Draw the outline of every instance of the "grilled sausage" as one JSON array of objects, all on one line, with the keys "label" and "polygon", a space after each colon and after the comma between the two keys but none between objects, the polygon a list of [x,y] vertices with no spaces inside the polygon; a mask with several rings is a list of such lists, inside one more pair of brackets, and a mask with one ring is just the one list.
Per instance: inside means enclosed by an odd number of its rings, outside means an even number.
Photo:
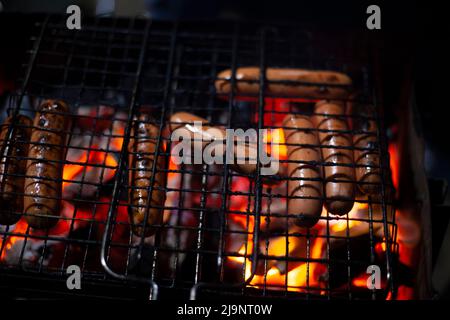
[{"label": "grilled sausage", "polygon": [[[5,120],[0,133],[0,142],[1,150],[4,150],[0,162],[0,224],[7,225],[15,224],[21,217],[23,210],[23,198],[24,178],[26,166],[26,159],[28,152],[28,144],[31,133],[32,120],[24,115],[17,115],[15,119],[15,123],[12,123],[13,118],[9,117]],[[11,139],[8,140],[7,134],[9,126],[12,126]]]},{"label": "grilled sausage", "polygon": [[[159,128],[151,123],[148,115],[143,114],[139,118],[133,125],[129,147],[129,168],[130,166],[129,180],[131,185],[129,198],[131,205],[129,208],[129,214],[132,227],[133,233],[139,236],[151,236],[158,230],[153,226],[162,224],[165,199],[166,197],[164,188],[166,187],[167,173],[163,171],[167,166],[167,157],[163,154],[163,147],[161,142],[158,150],[156,149],[159,132]],[[156,172],[154,178],[152,175],[154,164]]]},{"label": "grilled sausage", "polygon": [[312,122],[308,116],[288,114],[284,119],[283,124],[287,146],[288,156],[289,161],[303,161],[301,162],[288,162],[288,172],[290,180],[288,182],[288,212],[297,216],[295,221],[296,225],[303,227],[311,227],[316,224],[321,214],[323,201],[322,200],[323,191],[322,178],[322,169],[320,165],[321,158],[319,140],[317,133]]},{"label": "grilled sausage", "polygon": [[[225,144],[226,130],[221,127],[216,127],[210,126],[207,120],[192,114],[184,112],[179,112],[172,115],[170,119],[170,127],[171,133],[177,129],[182,128],[186,129],[190,138],[196,148],[197,143],[201,148],[201,152],[215,141],[221,141]],[[257,159],[257,143],[236,143],[234,150],[234,159],[232,168],[238,172],[245,174],[254,174],[257,169],[256,159]],[[202,125],[202,130],[200,131],[194,126],[194,122],[200,122]],[[224,154],[219,155],[215,154],[216,157],[220,157]],[[221,149],[226,152],[225,146]],[[268,183],[272,181],[267,180]],[[201,141],[201,145],[198,141]]]},{"label": "grilled sausage", "polygon": [[355,117],[353,120],[353,129],[355,133],[353,136],[353,143],[355,148],[354,153],[354,157],[356,165],[355,171],[359,189],[364,193],[373,195],[378,194],[381,190],[381,185],[382,181],[380,167],[379,150],[377,140],[377,124],[373,117],[374,113],[373,107],[366,105],[359,105],[354,107],[353,114]]},{"label": "grilled sausage", "polygon": [[24,205],[25,217],[29,225],[34,228],[49,228],[53,226],[57,223],[60,212],[60,202],[62,190],[62,184],[63,162],[65,160],[66,146],[66,131],[70,123],[70,119],[67,115],[69,108],[63,101],[51,100],[46,100],[41,105],[34,118],[26,169]]},{"label": "grilled sausage", "polygon": [[[346,75],[342,73],[331,71],[323,71],[299,69],[266,68],[266,77],[268,81],[266,87],[266,94],[282,96],[321,99],[334,99],[345,98],[348,96],[350,87],[352,83],[351,79]],[[260,69],[257,67],[244,67],[236,69],[236,94],[256,95],[259,91],[259,85]],[[215,82],[216,92],[220,94],[228,94],[231,90],[231,81],[232,71],[229,69],[219,73]]]},{"label": "grilled sausage", "polygon": [[337,102],[321,101],[316,103],[314,121],[316,126],[319,130],[319,139],[322,151],[322,158],[325,164],[324,172],[325,184],[325,196],[326,194],[325,206],[329,212],[339,215],[343,215],[349,212],[353,206],[354,198],[354,188],[355,174],[353,158],[353,152],[350,147],[352,146],[352,138],[348,133],[342,132],[348,130],[348,126],[346,120],[343,116],[345,112],[344,104]]}]

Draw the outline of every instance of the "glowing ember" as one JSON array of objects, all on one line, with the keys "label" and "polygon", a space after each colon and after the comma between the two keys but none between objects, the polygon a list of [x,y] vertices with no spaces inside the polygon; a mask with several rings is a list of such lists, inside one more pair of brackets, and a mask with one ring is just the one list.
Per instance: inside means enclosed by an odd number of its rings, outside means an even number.
[{"label": "glowing ember", "polygon": [[392,181],[394,186],[396,190],[398,190],[399,172],[398,167],[399,161],[398,152],[398,148],[397,144],[393,143],[389,143],[388,150],[390,158],[390,168],[392,177]]},{"label": "glowing ember", "polygon": [[270,154],[279,159],[287,159],[287,147],[285,144],[284,132],[281,128],[275,129],[267,130],[263,140],[266,145],[266,153]]},{"label": "glowing ember", "polygon": [[353,286],[363,288],[367,288],[367,283],[368,275],[364,273],[352,279],[352,284]]},{"label": "glowing ember", "polygon": [[76,160],[77,164],[72,164],[72,163],[64,165],[63,174],[63,188],[65,188],[69,182],[69,181],[74,179],[80,172],[82,172],[84,166],[87,162],[87,152],[83,152],[80,158],[81,159]]},{"label": "glowing ember", "polygon": [[109,121],[111,129],[107,128],[99,135],[93,135],[77,133],[73,135],[68,149],[67,162],[64,166],[63,173],[63,198],[70,199],[76,196],[85,197],[90,197],[94,195],[97,190],[99,185],[106,183],[114,177],[116,168],[118,163],[116,159],[116,153],[120,151],[123,143],[124,125],[123,121],[118,118]]},{"label": "glowing ember", "polygon": [[97,189],[97,185],[104,184],[113,178],[118,163],[114,155],[105,151],[93,150],[88,151],[84,150],[79,159],[70,163],[64,164],[63,175],[63,193],[66,198],[76,196],[79,192],[82,197],[93,195]]},{"label": "glowing ember", "polygon": [[[0,257],[0,261],[4,261],[5,258],[8,251],[12,248],[16,241],[24,237],[22,236],[8,236],[8,237],[5,241],[4,247]],[[24,219],[20,219],[15,226],[13,231],[11,231],[11,232],[19,234],[25,234],[26,230],[27,230],[28,226]]]},{"label": "glowing ember", "polygon": [[[331,220],[329,223],[330,224],[330,228],[332,233],[340,233],[345,230],[350,229],[362,224],[362,221],[352,220],[358,218],[358,211],[363,209],[366,213],[368,208],[368,207],[367,203],[363,203],[355,202],[351,210],[348,214],[348,219]],[[326,211],[327,210],[323,209],[322,216],[326,216]]]},{"label": "glowing ember", "polygon": [[[287,287],[288,291],[304,291],[306,287],[310,288],[319,286],[319,274],[322,273],[325,267],[318,263],[314,262],[307,263],[299,263],[299,265],[284,274],[277,266],[271,266],[265,275],[256,273],[250,282],[250,286],[258,287],[265,286],[272,289],[277,289]],[[229,257],[230,260],[241,264],[245,264],[245,279],[247,280],[251,277],[252,263],[247,257],[251,255],[251,247],[247,247],[247,255],[245,252],[245,245],[239,251],[240,257]],[[272,256],[286,256],[286,242],[280,239],[275,240],[275,245],[270,249],[268,254]],[[318,259],[322,257],[324,241],[320,238],[316,238],[313,243],[309,259]],[[297,256],[292,252],[294,248],[299,249],[294,246],[288,246],[289,256],[292,257]]]},{"label": "glowing ember", "polygon": [[[242,212],[242,214],[229,214],[229,220],[241,226],[245,236],[234,238],[240,241],[241,245],[229,253],[233,255],[228,257],[228,261],[245,269],[244,276],[246,280],[251,278],[249,286],[260,288],[264,287],[269,289],[294,291],[299,292],[315,290],[321,294],[325,294],[321,276],[326,274],[327,268],[324,264],[313,261],[323,258],[325,253],[326,237],[329,233],[336,238],[356,237],[368,233],[370,225],[369,221],[363,221],[369,219],[369,203],[355,202],[351,211],[344,217],[328,215],[324,208],[321,216],[328,219],[322,219],[310,232],[314,230],[319,232],[320,237],[310,237],[311,253],[306,257],[306,236],[290,237],[270,237],[266,252],[265,240],[261,240],[260,253],[267,255],[267,261],[258,262],[266,266],[266,273],[257,265],[256,274],[252,276],[252,262],[251,258],[253,246],[254,216],[246,213],[254,207],[248,202],[253,199],[244,194],[249,192],[250,184],[246,179],[233,179],[231,189],[239,194],[230,197],[230,209],[234,212]],[[352,286],[367,289],[367,275],[365,273],[352,278]],[[386,245],[381,238],[376,244],[375,250],[379,256],[385,256]],[[380,205],[372,205],[373,219],[377,221],[382,219]],[[383,235],[382,222],[372,222],[373,232],[378,236]],[[289,268],[285,268],[285,261],[276,258],[287,257],[293,258],[306,259],[308,262],[288,261]],[[274,141],[272,136],[268,135],[264,141]],[[282,144],[283,138],[282,136],[277,140]],[[388,212],[388,218],[392,219],[391,214]],[[282,157],[285,153],[280,149]],[[304,239],[299,243],[298,238]],[[289,229],[289,233],[295,232]],[[280,215],[285,211],[281,210]],[[392,208],[388,207],[388,211]]]},{"label": "glowing ember", "polygon": [[386,251],[386,243],[384,242],[380,242],[382,243],[377,243],[375,246],[375,250],[379,253],[387,252]]},{"label": "glowing ember", "polygon": [[[318,263],[312,262],[291,261],[286,266],[286,262],[278,259],[286,256],[293,257],[300,259],[321,259],[323,250],[324,239],[317,237],[311,237],[311,251],[309,256],[307,256],[306,238],[304,234],[303,236],[280,236],[271,238],[267,245],[263,239],[260,245],[260,252],[274,258],[266,260],[266,265],[268,269],[265,276],[263,271],[258,270],[251,280],[249,286],[259,287],[264,286],[275,290],[286,287],[290,291],[304,291],[306,287],[313,287],[319,285],[319,271],[324,272],[324,267]],[[252,274],[252,261],[250,260],[253,250],[253,238],[254,216],[249,216],[238,214],[229,214],[230,220],[242,226],[247,232],[246,237],[242,237],[241,241],[244,243],[237,252],[237,256],[228,256],[229,261],[245,266],[245,279],[248,280]],[[294,227],[291,233],[298,232],[306,232],[305,230]]]}]

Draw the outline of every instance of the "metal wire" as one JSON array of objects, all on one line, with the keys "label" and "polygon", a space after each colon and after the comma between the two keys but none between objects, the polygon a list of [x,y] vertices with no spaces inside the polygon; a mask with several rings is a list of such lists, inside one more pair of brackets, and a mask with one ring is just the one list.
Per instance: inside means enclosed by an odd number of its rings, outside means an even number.
[{"label": "metal wire", "polygon": [[[64,115],[72,120],[72,126],[63,130],[68,137],[68,149],[80,158],[49,162],[78,170],[77,175],[54,180],[43,178],[51,183],[60,183],[77,191],[57,199],[64,206],[56,229],[34,230],[22,222],[13,226],[0,226],[0,269],[6,272],[21,271],[38,278],[47,275],[56,279],[64,278],[66,268],[73,263],[81,266],[83,277],[105,283],[143,283],[152,289],[151,298],[157,298],[166,290],[181,290],[195,299],[209,293],[234,295],[312,299],[355,298],[379,299],[396,290],[392,275],[397,255],[396,234],[392,200],[387,191],[392,189],[380,108],[371,89],[370,59],[357,59],[352,55],[333,57],[321,55],[311,41],[314,35],[293,26],[263,26],[259,24],[235,23],[227,26],[184,23],[178,24],[121,19],[95,19],[86,23],[80,31],[68,31],[61,17],[52,16],[38,24],[40,32],[30,38],[34,44],[21,81],[21,88],[11,100],[9,114],[34,116],[36,108],[44,99],[62,99],[70,104],[71,112]],[[321,115],[311,111],[314,100],[297,97],[275,96],[263,90],[272,83],[309,86],[313,84],[266,79],[267,67],[330,69],[350,73],[359,96],[346,101],[356,104],[373,103],[375,115],[345,114],[338,117],[349,122],[358,119],[376,122],[379,129],[375,134],[353,129],[333,131],[315,128],[314,132],[347,135],[374,134],[381,160],[376,167],[383,174],[381,198],[358,195],[357,202],[366,206],[364,213],[337,217],[324,210],[316,227],[309,229],[291,227],[296,216],[287,213],[287,202],[294,197],[287,194],[286,184],[296,178],[280,176],[268,178],[275,184],[267,185],[258,165],[254,174],[237,173],[228,165],[170,165],[162,169],[153,162],[146,209],[164,209],[164,222],[150,226],[158,231],[151,237],[132,235],[127,215],[130,207],[140,207],[129,203],[128,193],[140,187],[129,185],[128,173],[134,170],[128,163],[131,126],[139,114],[151,114],[151,123],[159,128],[154,157],[170,158],[172,144],[165,129],[171,114],[178,111],[187,111],[206,118],[211,125],[237,129],[237,122],[249,129],[290,129],[282,126],[280,120],[287,114],[302,113],[312,117]],[[237,68],[257,64],[260,70],[258,95],[246,95],[236,91],[241,80],[236,78]],[[372,264],[380,265],[385,276],[382,290],[373,290],[357,285],[356,279]],[[214,86],[219,71],[231,69],[230,92],[226,94],[217,93]],[[280,165],[294,163],[325,167],[337,165],[321,161],[313,162],[281,158]],[[169,199],[160,207],[150,204],[152,195],[161,189]],[[156,174],[168,175],[167,186],[153,187]],[[356,151],[373,151],[372,147],[332,147],[338,149]],[[354,226],[366,226],[366,231],[356,237],[352,234]],[[33,158],[9,156],[6,152],[5,161],[25,161]],[[294,145],[299,147],[330,148],[323,145]],[[7,139],[2,145],[2,155],[9,146]],[[13,123],[8,132],[21,125]],[[338,164],[358,168],[357,164]],[[23,177],[25,173],[17,173],[13,177]],[[310,198],[326,200],[324,196]]]}]

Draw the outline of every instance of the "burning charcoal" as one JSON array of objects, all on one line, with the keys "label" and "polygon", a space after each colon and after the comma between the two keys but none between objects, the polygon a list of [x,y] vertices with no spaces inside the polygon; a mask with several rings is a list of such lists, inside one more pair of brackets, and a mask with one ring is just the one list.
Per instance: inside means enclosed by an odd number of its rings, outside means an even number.
[{"label": "burning charcoal", "polygon": [[172,210],[170,216],[168,224],[163,229],[161,232],[161,241],[157,258],[157,272],[159,277],[172,279],[175,278],[177,272],[182,266],[187,257],[186,251],[191,251],[194,249],[196,242],[198,223],[198,217],[191,211]]},{"label": "burning charcoal", "polygon": [[[253,234],[248,232],[246,226],[246,218],[240,215],[234,214],[228,214],[227,228],[225,236],[225,241],[224,250],[227,257],[225,262],[224,281],[231,283],[242,282],[246,265],[246,261],[250,265],[250,260],[246,259],[251,253],[252,248],[251,245],[251,239],[253,238]],[[253,219],[249,219],[249,223],[252,223]]]},{"label": "burning charcoal", "polygon": [[[222,182],[221,173],[223,173],[223,167],[216,165],[210,165],[208,168],[208,173],[206,173],[203,165],[185,165],[186,170],[191,171],[188,178],[191,189],[189,190],[197,192],[191,193],[191,196],[193,205],[201,206],[201,201],[205,202],[202,206],[210,208],[219,207],[222,199],[222,192],[221,194]],[[209,194],[202,193],[202,190],[207,190]]]},{"label": "burning charcoal", "polygon": [[4,229],[8,228],[8,231],[19,235],[15,236],[8,236],[2,239],[3,251],[1,252],[1,256],[0,261],[10,265],[17,264],[20,260],[20,256],[24,245],[26,246],[24,249],[24,253],[28,251],[31,244],[24,241],[28,226],[24,219],[20,219],[15,225],[11,226],[5,226]]},{"label": "burning charcoal", "polygon": [[[177,166],[170,158],[167,185],[168,192],[166,193],[165,209],[163,221],[164,225],[160,233],[160,245],[157,257],[157,272],[159,277],[172,279],[187,257],[186,253],[180,251],[193,249],[196,242],[197,231],[193,229],[198,227],[198,216],[191,210],[170,209],[173,208],[192,208],[194,200],[195,193],[185,191],[192,191],[193,178],[191,173],[186,173],[191,169],[186,165]],[[151,243],[153,244],[153,237],[151,237]]]},{"label": "burning charcoal", "polygon": [[276,268],[280,274],[284,274],[288,271],[298,266],[304,262],[300,261],[289,261],[287,264],[285,258],[306,259],[307,255],[307,230],[305,229],[293,226],[289,229],[289,234],[298,233],[298,236],[279,236],[260,241],[260,252],[265,255],[272,257],[267,259],[267,262],[259,261],[257,274],[264,274],[266,270]]},{"label": "burning charcoal", "polygon": [[[355,203],[352,209],[348,214],[348,220],[345,216],[338,218],[333,216],[334,219],[329,220],[329,235],[331,236],[330,240],[333,242],[344,241],[349,237],[351,238],[369,234],[371,224],[372,226],[374,235],[383,234],[384,232],[383,216],[382,207],[376,204],[372,205],[372,216],[370,220],[369,209],[367,203],[363,203],[355,202]],[[318,223],[322,229],[321,231],[324,235],[328,235],[326,218]],[[388,221],[392,222],[392,219],[394,211],[392,207],[387,206]],[[322,217],[327,218],[325,209],[322,213]],[[373,223],[369,223],[371,219]]]},{"label": "burning charcoal", "polygon": [[262,201],[261,219],[260,228],[261,233],[266,237],[274,233],[284,232],[288,229],[291,224],[289,217],[286,216],[286,209],[287,207],[286,200],[282,198],[274,198],[270,199],[264,198]]},{"label": "burning charcoal", "polygon": [[225,252],[228,254],[238,254],[243,256],[245,253],[245,246],[247,239],[252,237],[252,235],[248,233],[242,224],[237,222],[232,219],[228,219],[227,225],[227,229],[225,245]]},{"label": "burning charcoal", "polygon": [[[193,189],[201,191],[202,187],[209,191],[219,190],[217,189],[221,187],[221,180],[222,182],[221,176],[223,173],[223,167],[216,165],[209,165],[207,172],[203,165],[189,165],[187,170],[192,170],[192,185]],[[206,184],[201,180],[204,178],[206,179]]]},{"label": "burning charcoal", "polygon": [[[384,271],[385,265],[384,256],[375,255],[375,261],[371,261],[371,251],[367,249],[371,247],[371,240],[369,234],[365,234],[358,237],[350,238],[344,243],[342,242],[331,244],[329,249],[330,257],[330,269],[333,273],[323,276],[328,279],[329,285],[331,289],[341,288],[346,289],[349,282],[352,283],[356,278],[359,275],[366,272],[368,265],[376,264],[382,268],[382,275],[386,274],[385,269]],[[350,280],[349,277],[349,266],[351,271]],[[367,292],[367,286],[363,289]],[[351,254],[349,257],[349,251]]]},{"label": "burning charcoal", "polygon": [[22,219],[10,231],[19,235],[8,236],[4,250],[2,254],[1,260],[12,265],[20,263],[21,255],[24,264],[30,267],[36,267],[40,265],[51,267],[57,267],[62,261],[62,254],[64,253],[63,242],[56,240],[46,240],[39,238],[33,236],[46,237],[50,236],[66,238],[69,230],[69,223],[64,219],[60,219],[56,225],[48,231],[29,229],[26,221]]},{"label": "burning charcoal", "polygon": [[235,211],[246,212],[254,208],[254,187],[250,184],[250,180],[248,178],[236,176],[232,176],[231,189],[233,194],[229,196],[229,205],[231,210]]},{"label": "burning charcoal", "polygon": [[[127,263],[130,238],[130,227],[128,217],[128,204],[126,203],[120,202],[115,213],[115,219],[111,236],[111,242],[109,245],[108,265],[115,271],[121,274],[125,272]],[[95,233],[96,241],[101,243],[105,228],[105,224],[110,206],[111,199],[107,197],[101,197],[99,201],[103,204],[97,204],[94,218],[96,222],[97,232]]]},{"label": "burning charcoal", "polygon": [[111,137],[111,138],[106,147],[110,150],[119,152],[122,148],[124,132],[125,132],[125,127],[127,116],[127,114],[123,112],[117,112],[112,122],[112,127],[105,130],[104,134]]},{"label": "burning charcoal", "polygon": [[96,132],[100,133],[110,128],[112,119],[115,113],[115,109],[113,107],[100,105],[101,106],[83,106],[79,107],[77,111],[78,114],[76,126],[86,131],[92,132]]},{"label": "burning charcoal", "polygon": [[71,199],[75,197],[88,198],[93,197],[98,190],[98,187],[107,183],[114,177],[115,169],[111,168],[117,165],[116,156],[111,152],[106,152],[111,139],[106,136],[96,136],[94,137],[82,135],[74,135],[70,143],[66,158],[69,163],[65,164],[63,174],[64,180],[72,180],[63,182],[63,197],[66,199]]},{"label": "burning charcoal", "polygon": [[264,195],[261,202],[262,202],[260,232],[265,236],[269,236],[273,233],[280,232],[286,232],[289,227],[293,224],[292,222],[294,218],[289,218],[287,215],[287,202],[285,198],[287,193],[287,183],[282,183],[276,186],[268,188],[266,187],[263,192]]},{"label": "burning charcoal", "polygon": [[[166,200],[164,206],[169,209],[165,211],[163,221],[168,222],[172,212],[171,212],[170,208],[179,207],[188,208],[192,207],[192,198],[189,193],[185,194],[183,191],[187,190],[191,190],[192,182],[191,181],[192,175],[182,172],[185,170],[185,166],[177,166],[170,157],[169,164],[169,170],[167,178],[167,187]],[[183,195],[182,199],[179,198]]]},{"label": "burning charcoal", "polygon": [[[301,260],[304,259],[318,259],[323,258],[325,240],[316,236],[318,232],[314,229],[309,229],[309,232],[305,229],[293,226],[289,229],[289,237],[283,236],[271,237],[267,239],[262,239],[259,244],[260,249],[259,251],[260,255],[271,256],[271,258],[259,258],[256,273],[252,279],[251,284],[258,287],[263,286],[278,290],[285,287],[287,281],[289,286],[294,288],[298,291],[298,287],[313,286],[318,286],[320,282],[320,275],[324,273],[326,269],[324,265],[317,262],[307,262]],[[253,236],[251,232],[246,235],[247,230],[252,230],[252,225],[245,229],[243,222],[232,218],[228,220],[229,227],[226,239],[227,261],[224,276],[225,281],[232,283],[242,282],[250,277],[252,268],[252,260]],[[296,258],[301,261],[289,261],[286,265],[286,258]],[[308,246],[307,237],[309,237],[309,251]],[[239,231],[242,233],[237,232],[233,233],[230,231]]]}]

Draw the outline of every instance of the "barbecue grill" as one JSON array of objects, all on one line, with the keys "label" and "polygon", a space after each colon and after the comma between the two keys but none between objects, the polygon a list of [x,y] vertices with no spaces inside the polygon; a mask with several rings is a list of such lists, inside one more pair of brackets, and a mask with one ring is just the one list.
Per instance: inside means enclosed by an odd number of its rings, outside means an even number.
[{"label": "barbecue grill", "polygon": [[[15,226],[0,226],[2,282],[23,289],[23,296],[42,291],[42,282],[52,283],[50,292],[66,292],[67,267],[71,265],[80,266],[83,282],[82,295],[113,297],[163,299],[168,293],[196,299],[210,294],[252,297],[283,297],[291,299],[378,299],[395,298],[397,287],[396,277],[398,253],[394,205],[388,191],[392,188],[382,106],[370,43],[364,36],[358,48],[295,25],[235,22],[217,23],[166,22],[135,19],[104,18],[86,19],[81,30],[67,30],[64,16],[44,16],[36,23],[20,83],[20,89],[9,101],[8,114],[14,117],[20,114],[32,115],[44,99],[62,99],[70,105],[71,126],[67,128],[68,149],[64,167],[61,217],[56,227],[49,230],[33,230],[22,219]],[[268,185],[260,174],[246,175],[235,172],[227,165],[169,165],[162,170],[168,174],[168,184],[162,188],[168,196],[164,206],[165,217],[154,236],[146,238],[132,235],[127,214],[129,186],[128,147],[133,120],[141,113],[151,114],[152,121],[163,133],[169,116],[178,111],[189,111],[227,128],[284,129],[276,120],[288,113],[310,113],[314,101],[300,97],[294,101],[265,93],[265,70],[270,67],[341,71],[351,76],[356,94],[347,102],[373,105],[378,129],[377,136],[383,180],[380,197],[357,196],[355,207],[348,215],[337,217],[324,210],[317,227],[309,229],[283,227],[293,218],[275,206],[282,207],[289,198],[282,186],[290,178],[278,178],[278,184]],[[232,73],[242,66],[258,66],[261,71],[258,95],[244,97],[233,90],[225,95],[216,93],[214,84],[220,71],[231,68]],[[380,266],[382,276],[381,289],[367,289],[367,268],[372,265]],[[156,144],[166,146],[156,157],[170,157],[171,142],[167,135],[161,133]],[[351,229],[357,224],[368,231],[354,236]],[[299,254],[295,246],[303,243],[304,253]],[[231,77],[231,85],[234,89],[238,79]],[[276,220],[281,226],[270,228]],[[27,279],[27,283],[21,283],[16,279]],[[289,160],[279,158],[282,165]]]}]

